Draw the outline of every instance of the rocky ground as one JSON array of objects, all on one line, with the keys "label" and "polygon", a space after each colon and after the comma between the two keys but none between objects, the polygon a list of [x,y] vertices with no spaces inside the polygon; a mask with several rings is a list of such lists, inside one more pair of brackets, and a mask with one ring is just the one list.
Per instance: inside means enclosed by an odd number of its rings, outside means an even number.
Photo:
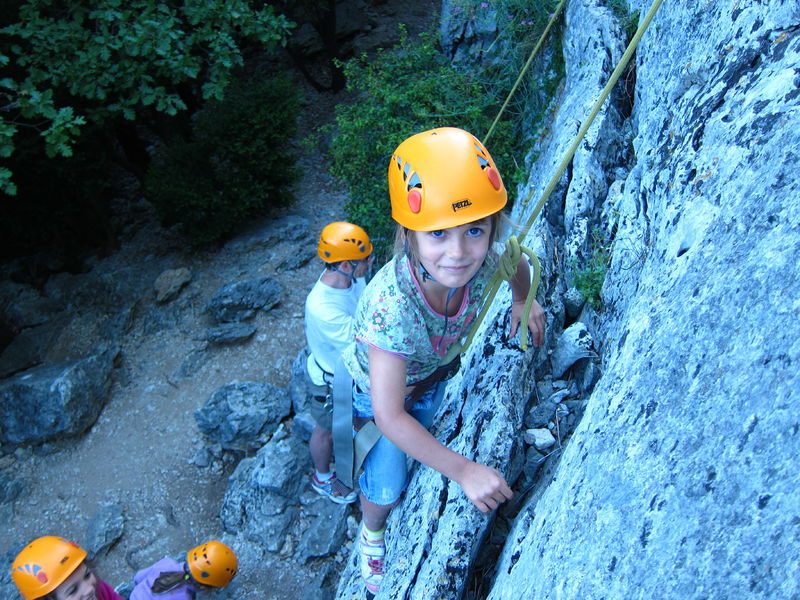
[{"label": "rocky ground", "polygon": [[[141,198],[124,212],[124,231],[119,252],[95,262],[88,274],[55,276],[44,291],[59,296],[71,307],[70,318],[58,338],[62,358],[79,354],[97,341],[97,333],[115,311],[94,300],[111,291],[108,297],[123,298],[121,309],[130,308],[124,334],[115,340],[121,351],[109,399],[96,423],[83,436],[34,448],[21,448],[0,457],[0,469],[19,483],[16,500],[0,505],[0,517],[6,525],[0,532],[0,552],[10,558],[28,540],[44,534],[60,534],[85,543],[98,522],[103,536],[114,531],[113,509],[123,510],[122,534],[97,561],[100,576],[115,585],[130,579],[135,571],[166,555],[178,553],[208,538],[223,536],[218,511],[236,456],[208,453],[193,416],[215,390],[234,381],[268,382],[283,387],[288,385],[292,361],[304,344],[302,313],[304,298],[321,270],[315,255],[316,236],[325,223],[343,217],[344,188],[326,172],[320,153],[298,143],[302,177],[295,187],[296,202],[286,211],[268,216],[219,249],[191,253],[176,233],[158,228],[149,205]],[[283,288],[280,305],[255,317],[256,334],[244,343],[227,346],[210,346],[202,339],[210,324],[203,307],[224,284],[267,276],[277,280]],[[235,598],[306,598],[336,562],[337,556],[299,565],[289,554],[252,552],[258,568],[241,569]],[[331,118],[335,103],[348,99],[308,91],[299,140]],[[418,30],[431,21],[437,3],[416,4],[410,17],[397,1],[379,4],[381,19],[406,21]],[[154,282],[165,270],[188,268],[192,279],[174,301],[157,303]],[[376,35],[391,31],[383,20],[372,29]],[[341,548],[341,561],[348,547]]]}]

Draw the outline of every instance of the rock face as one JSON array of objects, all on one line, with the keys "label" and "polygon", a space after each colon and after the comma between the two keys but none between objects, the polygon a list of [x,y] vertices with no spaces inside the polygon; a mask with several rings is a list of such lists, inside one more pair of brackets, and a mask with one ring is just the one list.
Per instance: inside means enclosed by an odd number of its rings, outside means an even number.
[{"label": "rock face", "polygon": [[[601,210],[617,219],[611,266],[603,292],[606,307],[604,373],[587,406],[585,417],[565,452],[555,478],[520,517],[506,547],[491,598],[558,597],[797,596],[800,584],[792,574],[798,559],[798,475],[792,459],[800,448],[796,412],[791,407],[798,381],[796,365],[800,352],[795,321],[800,304],[778,300],[795,296],[799,281],[794,259],[800,246],[797,159],[800,146],[798,11],[783,1],[743,10],[729,2],[706,11],[694,3],[666,3],[639,48],[636,105],[633,114],[635,161],[619,196],[609,196]],[[572,2],[570,14],[577,35],[587,10]]]},{"label": "rock face", "polygon": [[249,280],[232,283],[225,286],[211,299],[206,308],[212,319],[218,323],[236,323],[253,318],[258,310],[268,310],[279,302],[282,290],[280,284],[273,279],[266,277],[255,280]]},{"label": "rock face", "polygon": [[304,482],[302,474],[310,460],[307,452],[295,436],[275,435],[254,457],[241,460],[231,478],[221,509],[221,519],[226,531],[243,534],[245,538],[256,541],[271,552],[277,552],[281,547],[292,520],[296,517],[297,509],[295,505],[300,487]]},{"label": "rock face", "polygon": [[[700,3],[677,0],[663,5],[637,50],[635,90],[615,95],[599,115],[545,211],[526,240],[542,256],[546,282],[539,299],[558,307],[553,291],[569,289],[553,256],[581,259],[590,251],[590,233],[597,226],[605,233],[611,254],[598,318],[581,316],[602,359],[602,375],[585,406],[585,413],[552,469],[539,475],[535,488],[520,508],[497,563],[488,598],[768,597],[789,598],[800,595],[796,567],[800,559],[799,422],[796,409],[800,352],[797,256],[800,250],[800,15],[789,1]],[[500,294],[458,380],[451,383],[437,435],[453,449],[499,469],[513,482],[524,460],[521,429],[534,373],[550,367],[543,353],[514,354],[501,333],[508,297]],[[392,513],[388,533],[390,561],[379,598],[462,598],[490,522],[470,505],[458,486],[427,468],[418,468],[403,503]],[[567,79],[557,99],[549,136],[542,141],[521,198],[532,188],[537,199],[623,51],[626,36],[615,15],[601,0],[570,0],[567,7],[563,42]],[[352,559],[338,589],[338,598],[358,598],[358,576]],[[564,314],[549,320],[548,340],[559,337]],[[514,220],[526,222],[532,203],[515,205]],[[634,0],[631,7],[646,12],[651,3]]]},{"label": "rock face", "polygon": [[211,441],[220,444],[223,449],[245,451],[258,450],[267,441],[282,419],[288,416],[290,408],[290,399],[286,390],[268,383],[252,382],[233,382],[215,391],[204,405],[194,413],[199,430]]},{"label": "rock face", "polygon": [[0,385],[0,442],[9,444],[40,443],[57,437],[81,434],[94,423],[107,399],[115,360],[118,354],[117,349],[104,349],[86,358],[66,364],[36,367],[3,381]]}]

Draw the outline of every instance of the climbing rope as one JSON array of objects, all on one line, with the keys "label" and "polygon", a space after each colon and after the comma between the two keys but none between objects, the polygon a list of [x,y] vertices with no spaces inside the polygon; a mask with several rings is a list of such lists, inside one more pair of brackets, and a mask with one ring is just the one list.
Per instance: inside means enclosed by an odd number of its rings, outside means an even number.
[{"label": "climbing rope", "polygon": [[489,129],[483,141],[485,145],[488,140],[491,136],[496,126],[510,101],[528,70],[534,58],[540,49],[550,30],[559,16],[567,0],[561,0],[561,1],[550,18],[537,43],[534,47],[499,111]]},{"label": "climbing rope", "polygon": [[[527,324],[531,307],[538,291],[541,275],[541,267],[537,257],[530,249],[520,244],[518,240],[526,237],[535,220],[569,164],[583,139],[616,83],[632,57],[640,41],[663,1],[655,0],[640,24],[604,88],[542,193],[520,235],[509,237],[498,267],[488,285],[483,300],[483,306],[470,331],[463,345],[456,343],[443,360],[441,364],[447,364],[447,358],[452,359],[457,354],[467,351],[502,282],[511,278],[507,274],[508,265],[513,264],[515,269],[523,253],[530,257],[534,270],[534,277],[526,301],[521,322],[520,346],[523,350],[527,350]],[[533,196],[533,188],[522,203],[527,204]],[[510,94],[500,111],[504,110],[510,99]],[[548,28],[555,19],[551,18]],[[512,90],[512,94],[516,89],[518,83]],[[529,58],[531,62],[533,55]]]}]

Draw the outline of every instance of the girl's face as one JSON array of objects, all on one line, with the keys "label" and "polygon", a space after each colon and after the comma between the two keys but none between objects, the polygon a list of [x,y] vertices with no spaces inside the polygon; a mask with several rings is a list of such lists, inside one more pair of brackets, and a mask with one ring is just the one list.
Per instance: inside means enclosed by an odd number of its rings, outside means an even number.
[{"label": "girl's face", "polygon": [[95,576],[91,570],[87,568],[86,564],[82,563],[55,591],[56,600],[96,600],[96,580]]},{"label": "girl's face", "polygon": [[449,288],[457,288],[466,285],[482,266],[489,249],[491,233],[491,217],[470,223],[446,229],[428,232],[409,231],[409,235],[413,236],[417,258],[434,279],[438,283]]}]

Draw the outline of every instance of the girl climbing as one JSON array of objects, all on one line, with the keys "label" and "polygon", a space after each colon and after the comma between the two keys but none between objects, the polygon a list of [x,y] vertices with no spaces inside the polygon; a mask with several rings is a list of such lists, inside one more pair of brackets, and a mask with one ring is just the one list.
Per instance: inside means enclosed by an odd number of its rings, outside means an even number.
[{"label": "girl climbing", "polygon": [[43,536],[29,543],[17,556],[12,565],[11,575],[14,582],[23,598],[27,600],[39,599],[44,600],[124,600],[109,584],[97,578],[86,563],[87,552],[82,548],[73,542],[57,536]]},{"label": "girl climbing", "polygon": [[129,600],[193,600],[197,593],[205,589],[226,587],[235,576],[238,568],[238,560],[233,550],[223,542],[211,540],[188,551],[185,562],[179,562],[167,556],[151,566],[137,572],[134,578],[134,587]]},{"label": "girl climbing", "polygon": [[[388,179],[393,218],[397,224],[395,256],[376,275],[363,294],[356,314],[353,343],[343,352],[343,362],[354,381],[353,409],[355,426],[373,418],[382,435],[363,462],[360,500],[363,519],[359,540],[361,573],[369,594],[378,592],[384,571],[384,525],[389,514],[407,485],[406,454],[457,482],[479,510],[488,512],[513,496],[508,484],[497,470],[474,462],[444,446],[428,432],[446,386],[435,374],[446,351],[463,336],[480,307],[482,295],[494,271],[498,257],[492,249],[507,193],[497,168],[485,147],[472,135],[457,128],[439,128],[414,135],[399,145],[390,159]],[[512,294],[511,336],[518,330],[531,280],[527,262],[521,259],[510,282]],[[527,324],[536,346],[543,344],[545,319],[541,307],[534,302]]]}]

